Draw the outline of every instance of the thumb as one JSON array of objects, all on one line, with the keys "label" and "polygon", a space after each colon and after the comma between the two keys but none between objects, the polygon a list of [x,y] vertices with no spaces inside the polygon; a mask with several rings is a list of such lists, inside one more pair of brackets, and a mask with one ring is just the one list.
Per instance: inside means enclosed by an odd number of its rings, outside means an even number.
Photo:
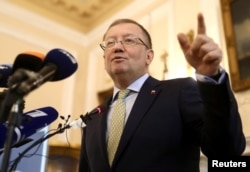
[{"label": "thumb", "polygon": [[184,54],[186,54],[190,48],[191,45],[190,44],[186,36],[184,35],[186,34],[181,33],[177,35],[178,40],[181,48]]}]

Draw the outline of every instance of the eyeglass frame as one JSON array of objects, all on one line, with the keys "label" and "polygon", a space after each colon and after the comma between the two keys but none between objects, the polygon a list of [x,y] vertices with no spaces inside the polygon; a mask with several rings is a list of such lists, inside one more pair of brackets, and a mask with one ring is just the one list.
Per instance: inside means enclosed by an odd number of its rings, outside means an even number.
[{"label": "eyeglass frame", "polygon": [[117,40],[114,39],[114,46],[113,44],[110,48],[109,46],[108,48],[103,45],[104,44],[106,44],[104,43],[108,41],[103,41],[103,42],[99,44],[101,48],[105,51],[107,49],[111,49],[112,48],[119,42],[123,45],[130,45],[132,45],[130,46],[139,44],[143,45],[148,49],[150,49],[142,39],[138,37],[128,37],[128,38],[137,40],[135,42],[135,44],[125,44],[127,43],[124,44],[124,40],[119,41]]}]

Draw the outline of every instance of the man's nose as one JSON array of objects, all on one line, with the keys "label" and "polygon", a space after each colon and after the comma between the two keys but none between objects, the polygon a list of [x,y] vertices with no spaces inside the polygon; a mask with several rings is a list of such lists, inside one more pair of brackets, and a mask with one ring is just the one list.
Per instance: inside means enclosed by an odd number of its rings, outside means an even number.
[{"label": "man's nose", "polygon": [[123,41],[116,41],[114,47],[115,48],[120,48],[124,49],[124,46]]}]

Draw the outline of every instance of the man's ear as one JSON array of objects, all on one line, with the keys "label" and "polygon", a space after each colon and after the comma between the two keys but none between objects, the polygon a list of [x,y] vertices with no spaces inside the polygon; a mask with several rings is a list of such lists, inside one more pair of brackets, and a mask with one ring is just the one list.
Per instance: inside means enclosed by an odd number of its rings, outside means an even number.
[{"label": "man's ear", "polygon": [[152,61],[154,57],[154,51],[151,49],[149,49],[147,53],[147,56],[146,63],[149,65]]}]

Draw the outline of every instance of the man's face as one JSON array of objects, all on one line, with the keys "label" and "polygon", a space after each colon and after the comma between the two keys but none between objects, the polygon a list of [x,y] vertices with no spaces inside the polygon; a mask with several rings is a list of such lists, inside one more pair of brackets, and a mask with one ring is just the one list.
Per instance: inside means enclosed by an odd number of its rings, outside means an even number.
[{"label": "man's face", "polygon": [[[123,75],[131,75],[135,77],[141,76],[148,71],[148,66],[151,62],[153,58],[153,52],[151,49],[147,49],[143,43],[144,41],[145,44],[146,40],[141,30],[137,25],[130,23],[124,23],[113,26],[109,29],[106,34],[104,41],[115,45],[111,47],[105,49],[104,54],[105,68],[108,73],[112,78],[116,76]],[[136,43],[129,45],[131,41],[136,41]]]}]

